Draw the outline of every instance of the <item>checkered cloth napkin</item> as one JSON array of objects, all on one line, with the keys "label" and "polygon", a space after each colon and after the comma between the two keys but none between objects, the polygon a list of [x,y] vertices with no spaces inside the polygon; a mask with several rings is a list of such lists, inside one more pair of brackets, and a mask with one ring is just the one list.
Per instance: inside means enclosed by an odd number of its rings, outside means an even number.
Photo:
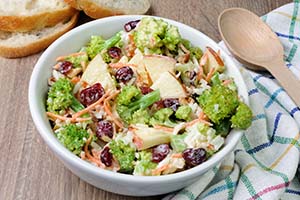
[{"label": "checkered cloth napkin", "polygon": [[[254,115],[252,125],[243,135],[239,144],[235,151],[228,156],[219,166],[215,167],[202,176],[198,181],[178,192],[166,196],[163,200],[190,200],[197,199],[214,200],[233,199],[244,200],[261,199],[265,200],[282,199],[295,200],[300,198],[300,185],[299,180],[296,175],[299,160],[300,140],[299,130],[300,126],[300,109],[294,104],[290,98],[273,77],[267,74],[261,74],[246,70],[242,66],[240,69],[247,85],[250,103]],[[286,65],[300,80],[300,0],[295,0],[294,2],[279,8],[262,17],[262,18],[273,30],[279,37],[284,47]],[[223,43],[219,43],[221,47],[227,50]],[[238,66],[242,65],[236,61]]]}]

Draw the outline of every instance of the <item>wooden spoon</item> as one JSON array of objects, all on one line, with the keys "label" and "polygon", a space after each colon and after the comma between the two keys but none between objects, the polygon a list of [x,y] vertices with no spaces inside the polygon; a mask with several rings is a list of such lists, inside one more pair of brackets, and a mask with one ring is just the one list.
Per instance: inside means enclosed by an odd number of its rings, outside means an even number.
[{"label": "wooden spoon", "polygon": [[239,8],[232,8],[224,11],[219,15],[218,23],[220,34],[226,45],[236,58],[247,67],[253,70],[268,70],[279,82],[293,100],[294,100],[298,107],[300,107],[300,82],[290,70],[285,65],[283,58],[284,50],[276,34],[255,14],[245,9]]}]

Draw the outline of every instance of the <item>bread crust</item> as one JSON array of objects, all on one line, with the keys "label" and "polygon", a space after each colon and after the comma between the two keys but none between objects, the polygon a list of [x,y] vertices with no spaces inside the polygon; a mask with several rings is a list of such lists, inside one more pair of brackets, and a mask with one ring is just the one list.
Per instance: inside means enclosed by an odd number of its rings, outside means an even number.
[{"label": "bread crust", "polygon": [[25,32],[38,29],[41,29],[45,27],[53,26],[62,21],[67,20],[78,12],[77,10],[69,6],[64,9],[48,12],[41,13],[33,15],[24,16],[0,16],[0,30],[4,31],[13,32]]},{"label": "bread crust", "polygon": [[0,56],[8,58],[15,58],[22,57],[34,54],[46,48],[53,42],[62,35],[66,32],[73,28],[76,24],[78,19],[78,13],[73,16],[69,22],[68,22],[66,27],[60,31],[50,35],[46,37],[44,37],[31,43],[27,45],[17,47],[1,46],[0,44]]},{"label": "bread crust", "polygon": [[93,2],[88,0],[77,0],[77,6],[81,8],[89,17],[97,19],[97,18],[101,18],[109,16],[120,15],[124,14],[124,12],[118,10],[114,10],[102,7],[101,7]]},{"label": "bread crust", "polygon": [[77,0],[64,0],[64,2],[68,4],[70,6],[78,10],[82,10],[77,3]]}]

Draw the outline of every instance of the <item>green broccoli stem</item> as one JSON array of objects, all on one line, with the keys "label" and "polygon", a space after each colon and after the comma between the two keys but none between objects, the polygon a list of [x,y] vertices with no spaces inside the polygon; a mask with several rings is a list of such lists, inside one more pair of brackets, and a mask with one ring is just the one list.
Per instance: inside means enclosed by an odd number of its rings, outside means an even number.
[{"label": "green broccoli stem", "polygon": [[105,41],[103,44],[101,50],[100,48],[100,52],[103,50],[108,49],[112,47],[118,43],[121,39],[121,35],[119,31],[118,33],[113,36],[110,38],[106,40]]},{"label": "green broccoli stem", "polygon": [[142,110],[146,108],[154,103],[159,100],[160,100],[160,94],[159,90],[156,90],[143,96],[139,99],[136,101],[131,103],[127,106],[131,112],[133,112],[137,110],[142,109]]},{"label": "green broccoli stem", "polygon": [[[84,109],[85,108],[72,94],[72,104],[69,106],[71,107],[73,111],[78,112]],[[86,117],[90,117],[91,116],[87,113],[81,116],[88,118]]]}]

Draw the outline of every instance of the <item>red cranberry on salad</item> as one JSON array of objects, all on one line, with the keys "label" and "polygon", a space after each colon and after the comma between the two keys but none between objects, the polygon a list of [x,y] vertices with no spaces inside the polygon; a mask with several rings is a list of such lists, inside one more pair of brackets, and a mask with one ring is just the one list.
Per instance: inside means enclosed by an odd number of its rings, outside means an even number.
[{"label": "red cranberry on salad", "polygon": [[124,27],[124,28],[126,32],[129,32],[137,27],[135,26],[141,21],[139,20],[134,20],[136,21],[131,21],[125,24]]},{"label": "red cranberry on salad", "polygon": [[206,160],[206,150],[202,148],[195,149],[191,148],[187,148],[189,149],[184,150],[182,154],[183,157],[188,168],[189,167],[193,167],[198,165],[202,163]]},{"label": "red cranberry on salad", "polygon": [[163,144],[159,145],[152,149],[152,161],[158,163],[164,159],[168,154],[170,152],[170,148],[168,144]]},{"label": "red cranberry on salad", "polygon": [[130,67],[126,66],[124,67],[123,67],[117,70],[115,76],[117,80],[117,81],[121,82],[125,84],[126,83],[133,77],[133,73],[134,73],[132,69]]},{"label": "red cranberry on salad", "polygon": [[179,100],[176,98],[168,98],[163,100],[163,104],[165,108],[170,108],[175,112],[180,106]]},{"label": "red cranberry on salad", "polygon": [[141,86],[140,89],[143,95],[147,94],[153,91],[154,90],[149,87],[143,86]]},{"label": "red cranberry on salad", "polygon": [[88,106],[100,99],[104,94],[105,93],[104,89],[100,83],[96,83],[90,87],[83,89],[80,93],[80,101],[83,105]]},{"label": "red cranberry on salad", "polygon": [[67,61],[62,61],[64,62],[59,63],[59,68],[57,69],[60,73],[65,74],[66,74],[73,68],[73,64],[71,62]]},{"label": "red cranberry on salad", "polygon": [[109,54],[111,58],[120,59],[121,57],[122,52],[120,48],[116,47],[111,47],[110,49],[109,47],[108,54]]},{"label": "red cranberry on salad", "polygon": [[110,154],[110,150],[109,147],[105,147],[101,152],[100,157],[101,162],[107,167],[110,167],[112,164],[113,157],[111,152]]},{"label": "red cranberry on salad", "polygon": [[96,127],[96,136],[100,139],[104,136],[106,136],[112,139],[113,137],[113,126],[111,122],[107,120],[104,120],[97,122]]}]

